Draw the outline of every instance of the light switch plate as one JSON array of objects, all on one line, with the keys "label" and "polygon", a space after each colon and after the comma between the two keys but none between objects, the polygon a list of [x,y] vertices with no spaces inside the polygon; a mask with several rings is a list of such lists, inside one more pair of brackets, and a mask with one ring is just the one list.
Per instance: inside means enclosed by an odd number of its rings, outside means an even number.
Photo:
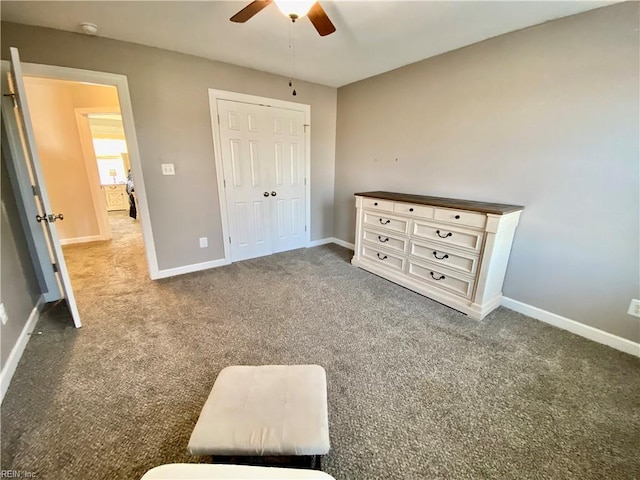
[{"label": "light switch plate", "polygon": [[163,175],[175,175],[175,173],[174,164],[161,164],[162,170]]},{"label": "light switch plate", "polygon": [[206,237],[203,237],[199,238],[199,244],[200,248],[204,248],[208,247],[208,238]]},{"label": "light switch plate", "polygon": [[633,316],[640,317],[640,300],[634,298],[631,302],[627,313]]}]

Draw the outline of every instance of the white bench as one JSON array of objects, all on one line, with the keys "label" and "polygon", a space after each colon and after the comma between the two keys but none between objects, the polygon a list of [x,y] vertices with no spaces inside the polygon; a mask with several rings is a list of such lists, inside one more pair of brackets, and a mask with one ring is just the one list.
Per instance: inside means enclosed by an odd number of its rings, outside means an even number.
[{"label": "white bench", "polygon": [[196,455],[259,457],[311,456],[316,469],[320,469],[320,458],[330,450],[328,426],[326,375],[324,368],[317,365],[269,365],[265,366],[233,366],[223,369],[218,376],[193,431],[188,446],[189,453]]}]

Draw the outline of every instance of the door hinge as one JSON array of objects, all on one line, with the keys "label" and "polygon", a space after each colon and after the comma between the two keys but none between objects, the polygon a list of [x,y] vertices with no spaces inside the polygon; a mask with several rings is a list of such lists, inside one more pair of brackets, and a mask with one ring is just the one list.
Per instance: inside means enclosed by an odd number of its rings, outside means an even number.
[{"label": "door hinge", "polygon": [[219,125],[221,124],[220,120],[220,116],[221,115],[217,114],[217,120]]},{"label": "door hinge", "polygon": [[32,191],[34,196],[38,196],[37,187],[34,185],[32,185]]},{"label": "door hinge", "polygon": [[307,184],[307,180],[308,179],[304,178],[304,183],[305,187]]},{"label": "door hinge", "polygon": [[307,131],[307,127],[311,126],[308,124],[303,124],[304,132],[306,133]]},{"label": "door hinge", "polygon": [[231,238],[229,235],[229,242],[231,245]]},{"label": "door hinge", "polygon": [[223,187],[226,188],[226,180],[223,179]]},{"label": "door hinge", "polygon": [[56,263],[52,263],[52,265],[54,273],[58,273],[59,271],[58,264]]},{"label": "door hinge", "polygon": [[305,233],[307,231],[307,227],[305,224]]}]

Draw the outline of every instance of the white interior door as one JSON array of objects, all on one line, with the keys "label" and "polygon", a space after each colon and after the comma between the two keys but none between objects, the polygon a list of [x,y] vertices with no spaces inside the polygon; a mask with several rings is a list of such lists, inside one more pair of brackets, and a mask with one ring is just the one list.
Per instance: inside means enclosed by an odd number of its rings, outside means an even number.
[{"label": "white interior door", "polygon": [[225,184],[225,191],[229,224],[232,262],[266,255],[271,254],[270,224],[270,186],[269,169],[268,126],[265,111],[267,107],[258,106],[242,103],[219,100],[218,107],[220,122],[221,147]]},{"label": "white interior door", "polygon": [[305,203],[306,195],[305,164],[304,157],[305,153],[304,112],[277,108],[269,108],[267,113],[272,127],[272,137],[271,141],[273,152],[272,182],[273,188],[271,194],[275,193],[272,199],[272,249],[274,253],[304,247],[306,243],[306,208]]},{"label": "white interior door", "polygon": [[226,201],[230,235],[231,261],[237,261],[267,255],[277,252],[304,247],[306,242],[306,209],[304,113],[280,108],[218,99],[217,103]]},{"label": "white interior door", "polygon": [[63,292],[76,327],[80,327],[81,323],[62,249],[55,224],[56,220],[62,220],[62,216],[53,212],[49,200],[42,170],[40,164],[31,121],[18,50],[12,47],[10,50],[11,54],[11,69],[9,81],[10,90],[14,96],[15,102],[14,114],[15,114],[22,145],[32,180],[35,187],[38,211],[38,219],[34,218],[29,220],[41,223],[44,227],[45,236],[48,241],[52,258]]}]

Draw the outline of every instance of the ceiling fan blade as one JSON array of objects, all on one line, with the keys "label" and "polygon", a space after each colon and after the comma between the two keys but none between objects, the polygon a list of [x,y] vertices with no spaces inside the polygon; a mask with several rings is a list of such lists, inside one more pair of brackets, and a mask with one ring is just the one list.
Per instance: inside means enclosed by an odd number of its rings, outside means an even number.
[{"label": "ceiling fan blade", "polygon": [[317,1],[309,11],[307,15],[309,19],[316,29],[321,36],[325,36],[330,34],[336,31],[336,28],[328,17],[321,5]]},{"label": "ceiling fan blade", "polygon": [[272,0],[257,0],[252,2],[229,19],[233,22],[239,23],[243,23],[247,21],[260,11],[271,3],[272,3]]}]

